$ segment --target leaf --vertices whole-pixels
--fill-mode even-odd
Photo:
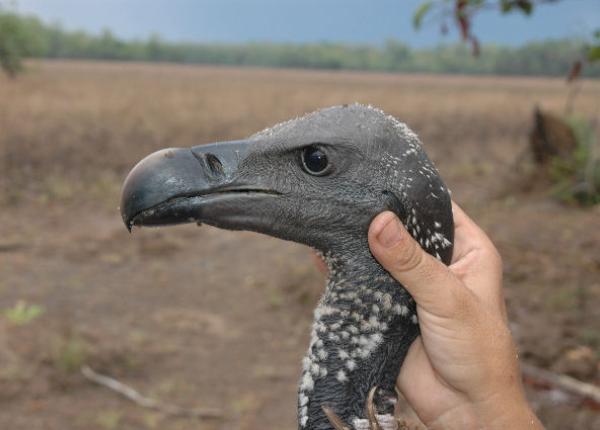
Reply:
[[[530,15],[533,10],[533,4],[531,0],[501,0],[500,5],[501,12],[505,14],[511,12],[515,7],[525,14]]]
[[[533,9],[533,6],[530,0],[518,0],[517,3],[517,7],[523,11],[526,15],[530,15]]]
[[[413,25],[415,29],[419,29],[421,27],[422,21],[426,14],[429,12],[433,5],[433,1],[431,0],[430,1],[426,1],[421,4],[417,9],[414,14],[413,19]]]
[[[468,18],[464,16],[458,16],[457,19],[458,26],[460,30],[461,36],[464,41],[468,40],[470,36],[470,22]]]
[[[19,300],[15,305],[15,306],[4,311],[5,317],[14,324],[19,325],[25,325],[31,322],[41,316],[44,312],[43,308],[37,305],[28,305],[25,301]]]
[[[502,0],[500,5],[502,13],[507,13],[511,11],[514,5],[514,3],[510,0]]]
[[[600,61],[600,45],[595,45],[597,46],[592,46],[588,48],[587,56],[587,60],[590,62]]]

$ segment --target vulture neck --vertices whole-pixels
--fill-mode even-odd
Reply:
[[[324,294],[315,310],[309,349],[303,363],[303,372],[299,390],[299,419],[300,429],[317,430],[333,428],[321,408],[327,406],[352,428],[358,430],[365,427],[367,397],[371,388],[378,387],[373,401],[383,429],[396,428],[383,423],[393,421],[393,413],[396,400],[395,383],[402,363],[410,345],[419,333],[414,301],[395,279],[376,262],[365,244],[354,251],[342,254],[326,253],[323,257],[329,268],[329,276]]]

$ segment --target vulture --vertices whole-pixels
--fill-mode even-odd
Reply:
[[[163,149],[147,156],[133,168],[124,182],[120,209],[123,220],[129,230],[134,226],[156,226],[192,222],[233,230],[249,230],[304,244],[316,250],[327,264],[329,273],[324,292],[315,310],[310,343],[303,362],[298,392],[298,429],[304,430],[355,429],[396,429],[394,410],[397,399],[395,384],[401,365],[409,347],[420,332],[415,302],[402,286],[374,259],[368,247],[367,234],[370,222],[378,213],[388,210],[395,212],[410,233],[428,253],[448,265],[452,256],[454,228],[449,191],[422,147],[419,138],[402,122],[374,107],[354,104],[326,108],[274,126],[245,139],[183,148]]]

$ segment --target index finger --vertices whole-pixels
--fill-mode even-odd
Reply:
[[[473,250],[477,250],[486,247],[493,246],[486,235],[462,209],[456,202],[452,201],[452,208],[454,221],[455,235],[454,250],[451,263],[452,264],[462,259],[467,254]]]
[[[496,303],[503,301],[501,289],[502,265],[500,256],[492,242],[486,234],[456,203],[452,201],[455,226],[454,252],[449,269],[471,290],[478,296],[487,301],[492,300]]]

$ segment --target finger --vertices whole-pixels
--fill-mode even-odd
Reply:
[[[489,238],[466,214],[458,205],[453,202],[453,210],[455,225],[455,247],[452,262],[449,267],[450,271],[481,299],[496,304],[504,303],[501,289],[502,281],[502,265],[500,256]]]
[[[420,336],[411,345],[402,365],[396,382],[396,386],[410,404],[415,405],[431,405],[427,408],[431,411],[448,410],[454,405],[449,404],[450,399],[456,399],[457,393],[443,379],[438,376],[432,366],[428,355]],[[431,420],[431,416],[424,415],[422,410],[419,417],[426,422]]]
[[[440,316],[449,317],[455,316],[457,311],[464,309],[465,302],[469,299],[468,291],[443,263],[426,253],[407,231],[394,213],[387,211],[377,216],[370,225],[368,236],[369,245],[372,253],[379,262],[394,278],[400,282],[413,297],[418,305],[430,312]]]
[[[464,212],[460,206],[453,201],[452,205],[455,233],[455,239],[452,263],[458,260],[473,249],[495,249],[489,238],[469,216]]]
[[[396,383],[401,392],[405,393],[409,393],[414,385],[414,377],[424,373],[421,368],[424,366],[429,365],[429,359],[423,345],[421,336],[418,336],[410,346],[400,370]]]
[[[321,256],[321,255],[316,252],[313,249],[311,252],[311,256],[316,266],[320,273],[327,276],[328,274],[328,268],[325,262]]]

